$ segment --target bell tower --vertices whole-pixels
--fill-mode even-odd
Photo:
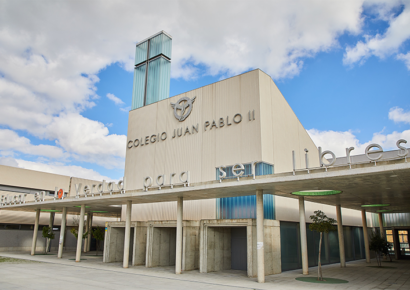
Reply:
[[[132,106],[132,110],[169,98],[170,84],[171,57],[172,49],[172,37],[164,31],[162,31],[136,44],[135,63],[133,87]]]

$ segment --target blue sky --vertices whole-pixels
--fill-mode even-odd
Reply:
[[[37,1],[22,9],[21,4],[13,1],[2,1],[0,8],[5,14],[0,21],[0,155],[0,164],[95,179],[121,179],[123,172],[128,113],[131,104],[133,75],[132,68],[135,43],[160,30],[165,30],[173,36],[171,96],[185,92],[255,68],[260,68],[271,76],[294,111],[317,145],[341,155],[346,147],[356,146],[356,154],[362,154],[364,147],[373,142],[379,142],[386,150],[393,149],[398,138],[410,140],[410,6],[409,1],[336,1],[331,4],[319,1],[298,1],[261,2],[260,8],[247,1],[221,1],[220,11],[212,11],[213,3],[176,1],[161,2],[165,7],[154,9],[158,3],[138,2],[117,4],[108,0],[98,7],[91,3]],[[57,17],[55,11],[65,11]],[[27,13],[39,16],[31,19]],[[233,9],[228,3],[237,3]],[[74,14],[77,22],[71,22]]]

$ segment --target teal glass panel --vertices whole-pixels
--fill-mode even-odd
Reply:
[[[357,228],[353,228],[353,246],[355,258],[356,260],[359,259],[363,259],[365,258],[364,243],[363,231],[362,228],[361,228],[355,227]]]
[[[346,226],[344,226],[343,229],[344,240],[345,250],[345,257],[346,261],[351,261],[355,259],[354,249],[353,244],[353,234],[352,227]]]
[[[133,93],[132,99],[132,103],[131,110],[142,107],[144,104],[144,96],[145,84],[146,64],[139,66],[134,69]]]
[[[281,255],[282,271],[292,270],[301,268],[301,252],[299,223],[293,222],[284,222],[280,221],[281,247]],[[361,227],[353,227],[343,226],[346,261],[350,261],[365,258],[364,249],[363,231]],[[339,263],[340,261],[338,237],[337,231],[332,231],[327,234],[323,232],[323,237],[321,251],[321,262],[323,265],[333,263]],[[307,231],[308,261],[309,267],[317,266],[318,262],[319,243],[320,235],[319,233],[310,231],[307,223]]]
[[[339,250],[338,241],[338,236],[337,231],[330,231],[332,232],[322,234],[321,257],[321,264],[323,265],[327,264],[340,262]],[[307,225],[307,234],[308,256],[308,262],[310,267],[317,266],[318,264],[319,253],[320,233],[313,231],[309,230],[309,225]]]
[[[163,54],[169,58],[171,58],[172,48],[172,39],[170,38],[166,35],[162,33],[161,33],[150,40],[150,45],[149,58],[150,58]]]
[[[146,96],[146,101],[145,106],[165,99],[169,97],[170,83],[170,74],[171,64],[166,58],[160,57],[149,62],[148,69],[147,91]]]
[[[327,235],[329,254],[329,263],[339,263],[340,261],[339,243],[338,236],[338,232],[336,231],[332,231],[327,234]]]
[[[300,269],[302,266],[301,261],[300,244],[299,223],[287,222],[282,222],[281,220],[280,225],[281,251],[281,259],[282,271],[287,271],[296,269]]]
[[[216,200],[217,206],[216,205],[217,214],[216,212],[217,219],[229,219],[252,218],[256,218],[256,194],[249,193],[253,195],[246,196],[223,198],[219,198]],[[263,194],[264,208],[264,218],[275,220],[275,199],[273,195],[267,194]],[[255,175],[265,175],[273,173],[273,165],[261,162],[255,165]],[[244,164],[245,171],[243,176],[252,176],[252,169],[251,164]],[[232,172],[232,167],[225,167],[226,174],[226,178],[236,178]],[[219,180],[219,176],[220,174],[219,169],[216,169],[216,179]]]
[[[137,45],[136,47],[135,58],[135,65],[136,65],[147,60],[147,53],[148,45],[148,41],[146,41],[142,43]]]

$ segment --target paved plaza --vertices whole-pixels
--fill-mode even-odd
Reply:
[[[410,261],[402,261],[384,262],[383,265],[390,268],[380,268],[368,267],[364,260],[349,262],[346,268],[340,268],[339,264],[323,266],[324,277],[328,277],[346,280],[350,282],[343,284],[321,284],[301,282],[294,279],[298,277],[304,277],[299,270],[289,271],[276,275],[267,276],[264,284],[257,283],[257,278],[247,278],[245,271],[227,271],[202,274],[197,271],[191,271],[178,275],[174,275],[174,267],[145,268],[144,266],[139,266],[123,269],[121,263],[102,263],[102,256],[97,256],[93,253],[88,253],[82,256],[84,260],[79,263],[74,262],[75,253],[66,253],[62,259],[58,259],[56,254],[30,256],[29,253],[0,253],[0,257],[5,257],[25,260],[16,260],[8,259],[0,264],[0,289],[73,289],[77,290],[84,289],[191,289],[199,290],[204,289],[410,289]],[[316,276],[317,267],[310,267],[310,276]],[[371,266],[376,266],[376,261],[372,260]]]

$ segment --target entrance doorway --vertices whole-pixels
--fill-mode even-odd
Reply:
[[[246,227],[232,227],[231,230],[231,269],[236,270],[247,270],[247,234]]]

